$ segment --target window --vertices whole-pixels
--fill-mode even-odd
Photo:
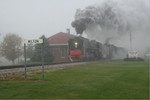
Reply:
[[[61,48],[61,57],[65,57],[66,55],[66,49],[65,48]]]
[[[52,52],[54,56],[56,55],[55,51],[56,53],[56,48],[54,48],[53,47]]]

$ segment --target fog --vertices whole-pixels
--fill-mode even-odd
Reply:
[[[94,5],[87,6],[86,8],[82,9],[77,9],[74,20],[72,23],[72,25],[75,29],[78,35],[79,34],[86,34],[87,37],[91,39],[95,39],[103,43],[107,43],[114,44],[118,46],[124,47],[128,50],[134,50],[138,51],[143,56],[147,49],[150,44],[150,19],[149,21],[150,15],[150,11],[149,4],[148,0],[104,0],[102,3]],[[130,40],[132,44],[132,48],[130,48]],[[130,39],[130,34],[132,38]]]
[[[84,8],[89,5],[99,3],[102,1],[100,0],[0,0],[0,42],[2,41],[6,34],[13,33],[18,34],[23,40],[26,39],[37,39],[43,35],[45,35],[47,38],[59,32],[66,32],[66,28],[70,28],[72,34],[76,34],[76,33],[73,27],[72,29],[71,23],[74,19],[74,15],[76,11],[77,8]],[[4,59],[0,57],[0,65],[5,64],[9,64]]]
[[[13,33],[19,34],[23,39],[34,39],[38,38],[43,35],[44,35],[47,37],[49,37],[59,32],[66,32],[66,29],[69,28],[71,29],[71,33],[76,33],[70,24],[74,18],[74,15],[77,8],[85,8],[86,6],[100,2],[102,0],[0,0],[0,31],[1,35],[0,37],[4,37],[6,35],[4,34]]]
[[[90,39],[93,39],[103,43],[107,43],[114,44],[118,46],[124,47],[128,50],[130,50],[130,32],[132,35],[132,45],[133,50],[138,50],[142,56],[145,52],[150,44],[150,19],[149,21],[150,15],[150,4],[149,0],[0,0],[0,42],[6,34],[11,33],[19,34],[23,39],[36,39],[44,35],[47,37],[49,37],[59,32],[66,32],[66,28],[70,28],[72,34],[82,34]]]

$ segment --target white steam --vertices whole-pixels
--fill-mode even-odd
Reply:
[[[98,40],[99,41],[103,43],[107,42],[113,44],[120,46],[125,47],[130,50],[130,31],[132,34],[132,44],[134,49],[138,51],[146,51],[146,48],[149,46],[150,42],[150,9],[147,4],[146,0],[103,0],[105,1],[101,3],[102,4],[89,6],[82,10],[80,9],[77,10],[75,16],[75,20],[72,24],[72,25],[76,30],[78,34],[82,34],[83,31],[89,38]]]

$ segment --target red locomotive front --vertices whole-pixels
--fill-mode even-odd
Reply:
[[[70,39],[68,42],[69,48],[69,56],[68,56],[70,60],[74,62],[75,61],[81,61],[81,60],[83,57],[83,40],[82,40],[78,38],[74,39]]]

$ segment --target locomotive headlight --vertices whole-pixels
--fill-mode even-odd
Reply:
[[[75,45],[78,45],[77,41],[76,43],[75,41]]]
[[[78,43],[77,42],[73,43],[75,44],[75,48],[79,47],[78,46]]]

